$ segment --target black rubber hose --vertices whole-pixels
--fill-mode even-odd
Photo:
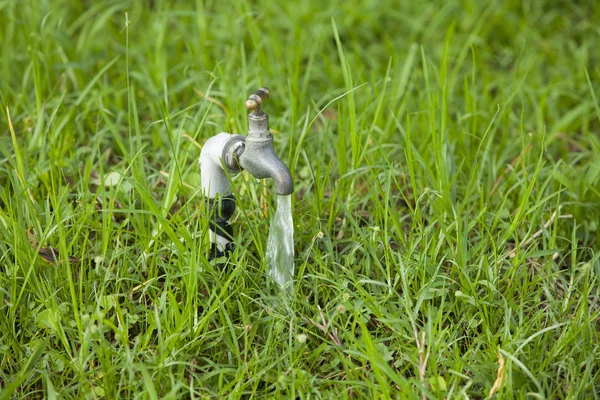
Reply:
[[[231,226],[229,221],[235,211],[235,199],[233,195],[229,195],[221,198],[211,198],[207,199],[208,213],[210,220],[209,228],[216,234],[229,240],[231,242],[226,245],[224,250],[220,251],[215,243],[212,242],[208,258],[211,259],[229,255],[234,250],[233,235],[233,227]]]

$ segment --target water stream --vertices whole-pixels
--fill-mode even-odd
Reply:
[[[291,195],[285,196],[278,196],[276,213],[272,221],[267,242],[267,248],[266,257],[270,276],[277,282],[281,289],[293,292],[294,256],[294,245],[293,236],[294,232],[291,201]]]

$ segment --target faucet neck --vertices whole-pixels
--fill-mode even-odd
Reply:
[[[253,112],[248,115],[248,138],[259,139],[268,139],[272,138],[269,127],[268,116],[266,113],[262,112],[258,113]]]

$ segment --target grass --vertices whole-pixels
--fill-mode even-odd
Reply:
[[[24,1],[0,0],[1,80],[0,179],[0,398],[179,398],[262,397],[285,398],[596,398],[600,388],[600,232],[600,97],[599,8],[591,1],[523,1],[341,2],[228,2]],[[295,175],[294,213],[296,257],[295,296],[287,298],[269,281],[264,256],[270,217],[276,204],[270,181],[258,182],[244,173],[235,178],[237,249],[226,265],[207,261],[208,226],[199,189],[198,155],[203,141],[218,132],[246,133],[245,98],[263,85],[273,92],[267,104],[277,151]],[[59,260],[44,262],[37,249],[57,248]]]

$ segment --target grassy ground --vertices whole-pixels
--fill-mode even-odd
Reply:
[[[217,1],[171,2],[0,0],[0,86],[2,105],[0,133],[0,397],[179,398],[201,397],[350,398],[594,398],[600,389],[600,226],[600,8],[591,1],[442,1],[280,2]],[[263,85],[273,92],[267,106],[278,152],[293,172],[297,189],[294,196],[296,292],[292,299],[280,294],[268,278],[264,259],[269,220],[276,203],[270,182],[258,182],[243,173],[233,183],[239,205],[234,219],[238,248],[225,266],[206,261],[208,220],[202,210],[197,160],[202,142],[219,131],[246,133],[245,98]],[[47,262],[38,254],[52,247],[60,252],[57,262]]]

